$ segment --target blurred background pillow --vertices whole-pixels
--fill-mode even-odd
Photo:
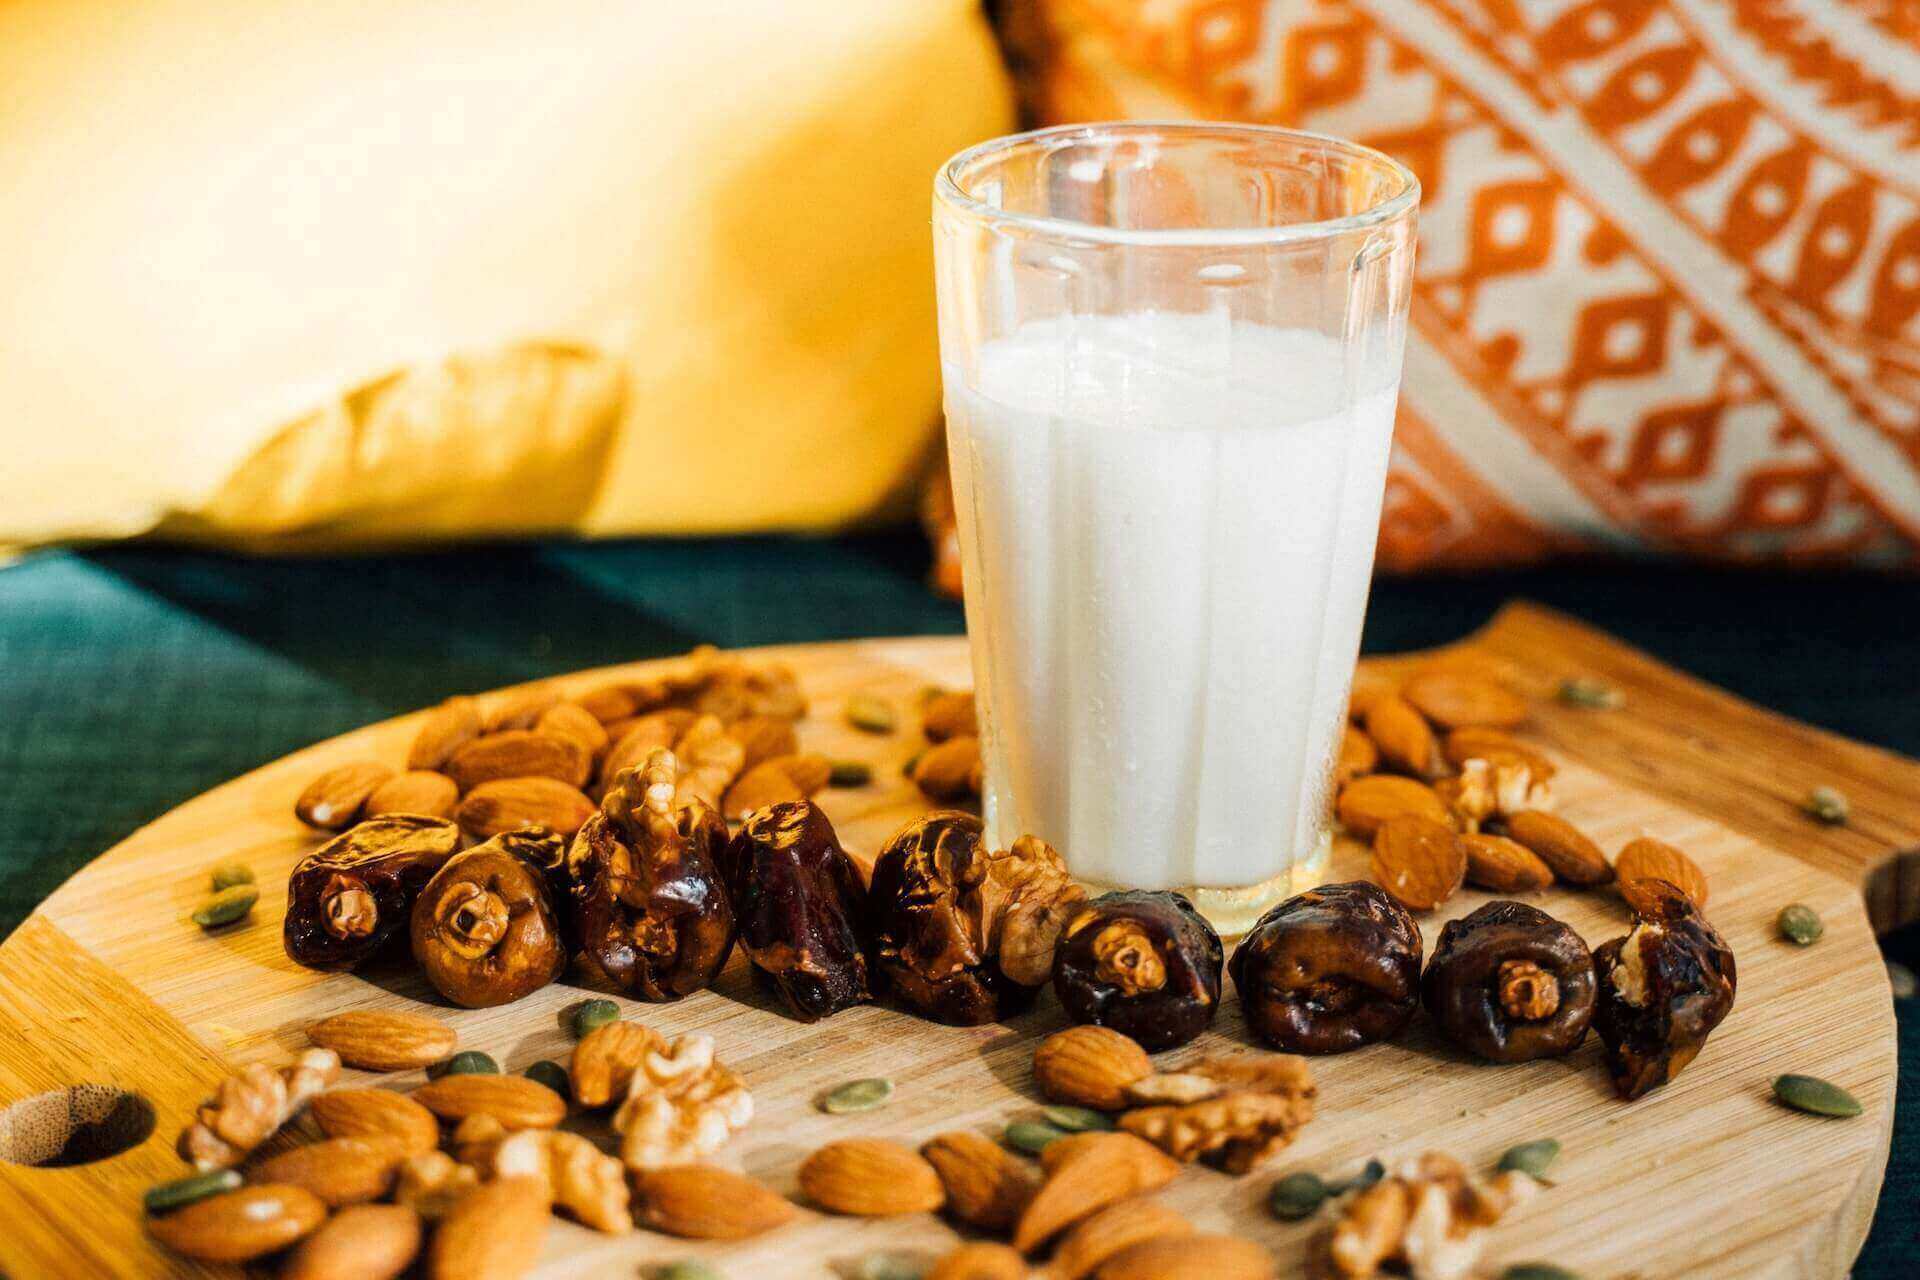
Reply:
[[[1271,122],[1348,136],[1391,153],[1417,171],[1425,188],[1417,279],[1379,561],[1387,569],[1518,561],[1600,548],[1683,553],[1732,561],[1837,559],[1911,565],[1920,536],[1920,34],[1909,9],[1875,0],[1567,0],[1525,4],[1482,0],[1000,0],[998,14],[1031,119],[1045,123],[1128,117],[1211,117]]]
[[[698,5],[499,0],[220,3],[216,0],[17,0],[0,8],[0,234],[8,267],[0,321],[0,413],[9,449],[0,473],[0,545],[149,533],[262,548],[366,545],[476,534],[688,532],[831,526],[883,512],[908,496],[937,438],[938,400],[928,208],[931,173],[949,153],[1012,127],[1012,97],[977,0],[740,0]]]

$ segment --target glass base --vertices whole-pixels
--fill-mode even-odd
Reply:
[[[1226,940],[1237,938],[1249,931],[1265,912],[1280,901],[1318,885],[1324,880],[1330,864],[1332,832],[1324,831],[1311,856],[1264,882],[1242,888],[1176,887]],[[1137,886],[1104,884],[1082,880],[1090,896]]]

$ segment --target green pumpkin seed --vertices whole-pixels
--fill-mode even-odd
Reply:
[[[590,999],[579,1005],[574,1012],[572,1021],[574,1036],[581,1039],[598,1028],[620,1020],[621,1014],[620,1006],[611,999]]]
[[[1026,1121],[1010,1123],[1004,1133],[1004,1140],[1008,1146],[1031,1155],[1038,1156],[1044,1148],[1060,1138],[1067,1136],[1067,1131],[1049,1123]]]
[[[1850,817],[1850,803],[1843,793],[1829,786],[1821,786],[1813,789],[1803,803],[1804,810],[1823,825],[1844,825]]]
[[[254,884],[238,884],[222,890],[214,895],[192,914],[191,920],[203,929],[211,929],[235,923],[247,915],[258,900],[259,890]]]
[[[892,703],[886,699],[872,694],[856,693],[847,698],[844,708],[845,717],[852,726],[867,732],[878,734],[891,734],[897,726],[898,716]]]
[[[1275,1216],[1286,1221],[1297,1221],[1312,1216],[1335,1191],[1318,1176],[1310,1172],[1297,1172],[1279,1179],[1273,1186],[1269,1194],[1269,1208]]]
[[[564,1099],[571,1096],[570,1078],[565,1068],[550,1060],[540,1060],[529,1065],[522,1074],[526,1077],[550,1089]]]
[[[1560,1142],[1553,1139],[1542,1139],[1512,1147],[1503,1154],[1496,1166],[1499,1172],[1515,1171],[1523,1172],[1536,1179],[1542,1179],[1562,1150]]]
[[[502,1074],[499,1065],[491,1056],[481,1051],[470,1050],[457,1053],[445,1061],[438,1070],[441,1076],[472,1074]]]
[[[894,1086],[891,1080],[884,1078],[867,1078],[846,1083],[828,1092],[818,1101],[820,1109],[830,1114],[848,1114],[872,1111],[886,1104],[893,1095]]]
[[[911,778],[914,774],[920,761],[928,753],[923,749],[915,752],[907,758],[902,767],[902,775]]]
[[[242,1185],[242,1176],[237,1170],[226,1169],[196,1174],[156,1185],[148,1190],[143,1197],[144,1210],[149,1214],[162,1214],[237,1189]]]
[[[1818,914],[1806,905],[1796,903],[1783,908],[1777,916],[1776,925],[1781,936],[1800,946],[1809,946],[1820,940],[1824,933],[1824,925]]]
[[[1806,1075],[1784,1074],[1773,1079],[1774,1096],[1786,1106],[1805,1113],[1836,1118],[1847,1118],[1860,1115],[1863,1109],[1860,1103],[1847,1091],[1827,1081]]]
[[[1586,677],[1565,679],[1558,688],[1557,699],[1565,705],[1590,709],[1615,709],[1623,705],[1624,699],[1619,690],[1597,679]]]
[[[867,762],[856,760],[834,760],[830,762],[829,786],[844,788],[868,785],[872,777],[872,768]]]
[[[698,1260],[686,1259],[665,1264],[648,1272],[651,1280],[724,1280],[722,1273],[707,1263]]]
[[[1581,1280],[1578,1274],[1553,1264],[1540,1262],[1529,1262],[1511,1265],[1500,1273],[1500,1280]]]
[[[251,868],[245,864],[236,861],[219,864],[211,871],[211,886],[215,893],[239,885],[251,884],[255,882],[255,874]]]
[[[923,1264],[910,1256],[888,1253],[877,1253],[864,1257],[855,1273],[857,1280],[921,1280],[925,1273]]]
[[[1363,1190],[1376,1184],[1384,1178],[1385,1170],[1383,1163],[1377,1159],[1370,1159],[1360,1173],[1339,1186],[1338,1190],[1345,1192]]]
[[[1116,1126],[1111,1117],[1102,1112],[1089,1108],[1065,1105],[1054,1105],[1041,1109],[1046,1121],[1055,1127],[1068,1132],[1082,1132],[1112,1130]]]

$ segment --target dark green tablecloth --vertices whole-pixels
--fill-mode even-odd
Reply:
[[[921,588],[924,556],[913,534],[827,541],[777,539],[475,549],[439,555],[266,563],[141,548],[40,556],[0,570],[0,937],[68,874],[138,825],[224,779],[311,742],[449,695],[577,668],[675,652],[701,641],[730,645],[962,630],[960,611]],[[1590,620],[1674,664],[1768,706],[1862,739],[1920,755],[1920,581],[1843,575],[1776,577],[1646,566],[1606,566],[1379,584],[1365,635],[1369,652],[1433,645],[1469,632],[1509,597],[1528,596]],[[1893,1153],[1879,1218],[1855,1273],[1862,1280],[1920,1275],[1920,1000],[1898,1001],[1903,1065]],[[1890,950],[1910,964],[1920,961],[1920,936],[1890,939]]]

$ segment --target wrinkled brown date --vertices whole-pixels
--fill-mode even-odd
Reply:
[[[1593,1025],[1606,1046],[1609,1072],[1619,1096],[1631,1101],[1672,1080],[1698,1053],[1734,1004],[1737,982],[1734,954],[1685,893],[1665,880],[1644,879],[1636,883],[1636,925],[1628,935],[1605,943],[1594,953],[1600,989]]]
[[[1564,1055],[1579,1047],[1595,1010],[1596,984],[1593,958],[1583,940],[1570,927],[1534,907],[1516,901],[1495,901],[1445,925],[1422,983],[1426,1008],[1447,1038],[1460,1047],[1493,1062],[1512,1063]]]
[[[1055,952],[1054,986],[1072,1021],[1105,1026],[1129,1036],[1152,1052],[1188,1043],[1209,1025],[1219,1005],[1223,950],[1218,934],[1182,894],[1163,891],[1128,891],[1103,894],[1068,917]]]
[[[352,827],[299,861],[290,875],[282,941],[288,957],[307,968],[350,971],[406,930],[415,897],[458,847],[460,836],[456,823],[408,813],[374,817]]]
[[[410,928],[413,954],[433,987],[452,1002],[468,1008],[490,1007],[513,1002],[550,983],[564,971],[568,957],[560,934],[559,917],[540,866],[517,856],[513,846],[537,845],[539,840],[515,839],[517,833],[501,836],[449,859],[422,891],[413,908]]]
[[[995,925],[1007,893],[992,872],[993,858],[985,846],[981,820],[962,811],[935,811],[907,825],[888,842],[875,861],[869,889],[876,964],[893,992],[922,1016],[957,1026],[987,1023],[1030,1005],[1037,988],[1010,981],[993,953]]]
[[[639,767],[622,771],[606,792],[600,809],[577,832],[568,855],[576,931],[588,959],[622,990],[653,1002],[673,1001],[708,986],[723,966],[734,943],[735,922],[719,866],[727,835],[724,821],[701,801],[674,805],[677,763],[669,750],[655,749]]]
[[[1376,884],[1363,881],[1324,886],[1290,898],[1269,910],[1243,939],[1228,966],[1249,1025],[1263,1041],[1287,1052],[1314,1054],[1340,1053],[1395,1036],[1418,1008],[1422,949],[1421,935],[1409,912]]]
[[[569,843],[566,838],[544,827],[531,826],[504,833],[490,841],[524,863],[541,877],[554,911],[564,954],[570,961],[580,950],[572,888],[573,882],[569,864]]]
[[[810,1022],[872,999],[868,968],[870,946],[866,893],[826,814],[808,800],[774,804],[751,814],[728,846],[724,861],[727,883],[740,931],[741,944],[753,963],[756,980],[779,991],[793,1015]]]

